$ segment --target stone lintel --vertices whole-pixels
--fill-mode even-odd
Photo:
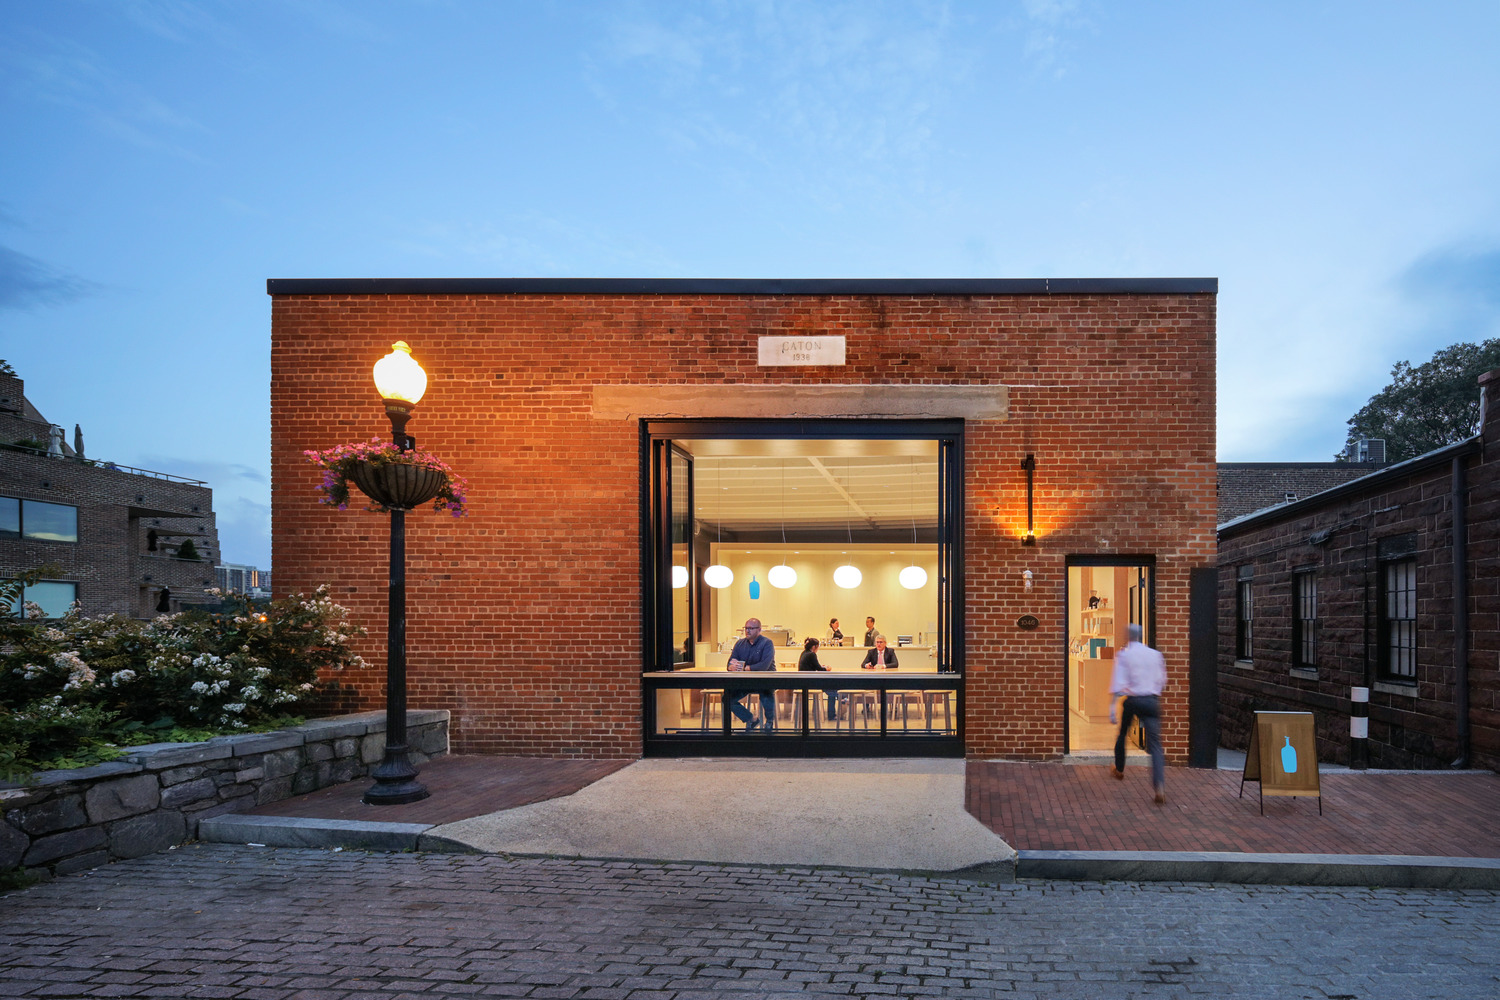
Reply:
[[[1001,385],[849,384],[782,384],[732,384],[597,385],[593,387],[592,415],[597,419],[618,420],[649,418],[764,419],[791,418],[848,418],[1008,420],[1008,387]]]

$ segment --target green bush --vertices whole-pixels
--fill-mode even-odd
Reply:
[[[121,746],[206,734],[274,728],[322,695],[318,672],[364,666],[347,643],[364,632],[321,586],[310,598],[299,594],[258,608],[243,600],[224,605],[219,613],[189,611],[144,622],[120,616],[87,619],[74,610],[57,622],[0,617],[0,770],[12,773],[107,759]],[[15,599],[0,592],[0,606]]]

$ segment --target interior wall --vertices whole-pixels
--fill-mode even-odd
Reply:
[[[894,646],[897,634],[935,633],[938,619],[937,558],[935,549],[853,549],[834,547],[819,551],[803,546],[798,553],[724,545],[722,549],[724,562],[736,573],[732,586],[714,592],[713,635],[699,637],[713,643],[730,637],[753,615],[768,627],[780,625],[793,629],[799,645],[808,636],[826,637],[829,618],[839,617],[844,635],[861,643],[867,616],[875,616],[877,627]],[[772,587],[767,580],[768,571],[784,559],[798,576],[795,586],[782,590]],[[861,586],[847,590],[833,583],[834,570],[851,561],[862,573]],[[914,562],[928,573],[925,587],[910,591],[899,585],[899,572]],[[760,599],[751,599],[749,589],[752,578],[759,582]]]

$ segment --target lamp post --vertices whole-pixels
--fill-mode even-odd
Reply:
[[[409,760],[406,729],[405,570],[405,540],[404,521],[405,511],[434,497],[441,485],[441,477],[413,466],[387,465],[381,470],[393,474],[383,481],[356,481],[359,488],[388,508],[391,517],[387,650],[386,740],[383,760],[371,773],[376,782],[364,793],[363,802],[373,805],[392,805],[419,801],[431,793],[417,779],[417,769]],[[410,414],[425,392],[428,378],[405,342],[396,342],[391,352],[374,365],[374,379],[392,426],[393,442],[402,453],[414,449],[415,440],[404,432]],[[427,472],[425,477],[407,474]]]

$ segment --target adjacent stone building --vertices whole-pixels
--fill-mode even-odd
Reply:
[[[22,378],[0,372],[0,579],[10,579],[41,566],[53,567],[44,580],[27,589],[25,598],[42,606],[48,617],[60,616],[75,599],[87,616],[118,614],[143,617],[213,600],[204,591],[214,585],[214,564],[220,554],[210,488],[202,482],[86,458],[66,442],[65,436],[26,400]]]
[[[1226,747],[1246,746],[1254,710],[1307,710],[1316,717],[1320,760],[1350,763],[1352,689],[1369,689],[1367,761],[1377,767],[1441,768],[1456,764],[1500,769],[1500,396],[1500,370],[1481,376],[1481,426],[1479,435],[1295,501],[1219,525],[1219,722]]]

